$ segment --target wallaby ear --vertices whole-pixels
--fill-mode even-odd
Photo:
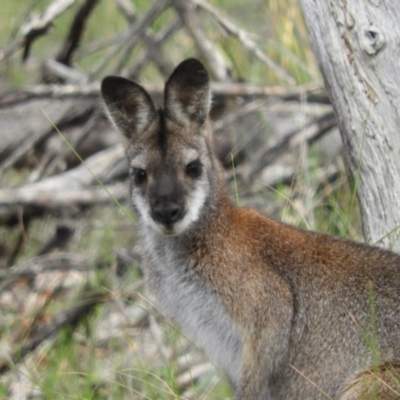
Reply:
[[[148,93],[139,85],[125,78],[112,76],[107,76],[102,82],[101,87],[101,91],[110,119],[123,134],[129,138],[133,138],[141,135],[151,122],[156,116],[156,111],[153,103]]]
[[[211,94],[209,86],[209,77],[207,72],[202,63],[195,59],[187,59],[178,65],[167,82],[165,88],[165,104],[164,106],[167,117],[181,124],[186,125],[194,122],[201,126],[204,124],[209,112],[211,104]]]

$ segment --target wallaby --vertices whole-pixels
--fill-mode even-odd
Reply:
[[[400,256],[378,248],[300,229],[270,219],[253,210],[235,207],[228,196],[223,171],[213,152],[208,117],[211,101],[208,73],[201,62],[195,59],[188,59],[179,64],[166,83],[163,109],[157,110],[145,89],[130,80],[111,76],[103,80],[101,90],[110,119],[130,141],[127,149],[131,178],[131,199],[139,220],[143,255],[143,267],[149,288],[162,312],[169,316],[195,344],[204,349],[213,363],[227,374],[236,400],[279,399],[392,399],[400,397]]]

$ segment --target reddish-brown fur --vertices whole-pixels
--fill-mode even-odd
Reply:
[[[150,291],[154,294],[162,311],[171,317],[195,343],[204,348],[216,365],[226,372],[232,384],[236,399],[321,399],[327,397],[344,400],[369,398],[374,392],[379,399],[392,399],[399,390],[400,336],[400,257],[393,253],[365,245],[295,228],[272,220],[253,210],[235,207],[227,195],[222,171],[212,151],[205,118],[209,109],[208,77],[204,68],[197,60],[186,60],[178,66],[166,84],[164,111],[157,112],[145,90],[136,84],[120,78],[106,78],[102,86],[102,92],[112,120],[131,141],[127,151],[132,170],[132,201],[138,213],[142,237],[143,265]]]

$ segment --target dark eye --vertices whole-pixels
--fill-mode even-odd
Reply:
[[[146,181],[147,177],[146,172],[145,170],[141,169],[134,168],[132,172],[132,176],[133,174],[135,184],[139,185],[144,183]]]
[[[196,160],[190,163],[186,166],[186,174],[191,177],[194,178],[196,178],[200,176],[202,172],[202,166],[201,162]]]

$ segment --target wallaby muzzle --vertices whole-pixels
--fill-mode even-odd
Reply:
[[[169,229],[172,229],[174,224],[183,218],[184,214],[184,204],[183,200],[184,196],[184,191],[178,180],[173,176],[163,175],[153,183],[149,190],[149,197],[151,209],[151,216],[155,222],[160,223]]]

